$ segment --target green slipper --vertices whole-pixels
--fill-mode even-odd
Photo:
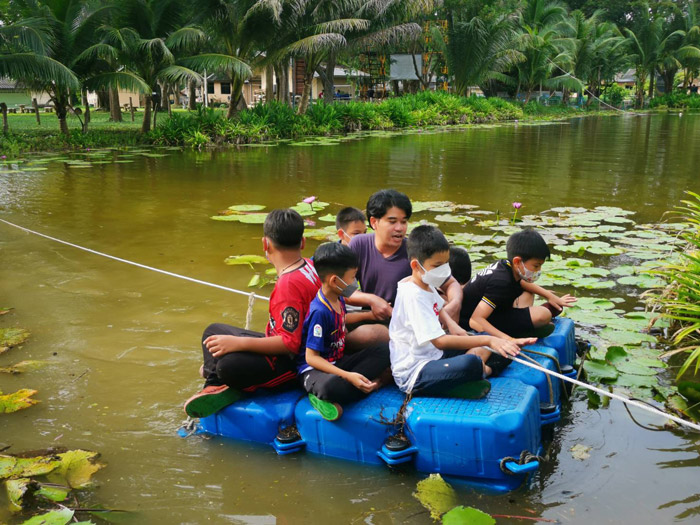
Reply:
[[[332,421],[339,419],[342,414],[342,408],[339,404],[319,399],[313,394],[309,393],[308,397],[311,404],[320,414],[325,420]]]
[[[243,396],[238,390],[232,389],[225,385],[218,386],[208,386],[185,402],[184,409],[187,415],[194,418],[204,418],[217,412],[227,406],[239,400]]]
[[[490,391],[491,387],[490,381],[485,380],[470,381],[456,387],[445,393],[446,397],[452,397],[464,399],[480,399],[486,397]]]

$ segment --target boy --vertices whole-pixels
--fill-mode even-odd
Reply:
[[[202,340],[204,363],[201,373],[205,379],[205,387],[185,403],[185,412],[192,417],[206,417],[240,398],[240,391],[252,392],[259,388],[274,388],[286,385],[296,378],[295,356],[299,353],[302,340],[302,325],[311,301],[320,287],[320,281],[310,261],[302,257],[304,223],[302,218],[296,211],[289,209],[279,209],[271,211],[264,222],[262,244],[266,256],[276,269],[278,278],[270,298],[269,309],[269,320],[264,334],[222,324],[212,324],[205,330]]]
[[[344,355],[346,331],[346,321],[352,322],[352,313],[346,314],[345,299],[357,290],[356,276],[358,263],[356,255],[346,246],[340,243],[327,243],[319,246],[314,255],[315,268],[322,284],[311,304],[303,326],[303,339],[306,350],[298,355],[298,373],[304,388],[309,394],[309,400],[324,418],[330,421],[338,419],[342,413],[341,405],[360,399],[381,386],[377,378],[390,367],[389,350],[387,344],[379,344],[348,356]]]
[[[345,207],[338,212],[335,223],[339,239],[342,244],[348,246],[353,237],[357,235],[366,233],[367,229],[365,214],[359,209],[352,207]]]
[[[399,282],[393,314],[390,325],[390,351],[392,372],[397,385],[403,392],[434,396],[443,395],[465,397],[469,394],[467,382],[473,382],[500,371],[509,361],[507,357],[519,354],[519,346],[535,342],[535,338],[510,341],[492,336],[468,336],[443,309],[445,302],[435,289],[451,274],[449,263],[449,244],[440,230],[433,226],[423,225],[415,228],[408,238],[408,254],[410,259],[411,275]],[[458,335],[446,335],[441,323],[448,327],[449,333]],[[491,350],[482,346],[489,346],[501,356],[492,355]]]
[[[498,337],[507,338],[534,334],[535,330],[549,324],[553,315],[557,315],[564,307],[572,304],[577,300],[568,294],[560,297],[534,284],[540,274],[542,266],[551,253],[543,238],[534,229],[524,229],[512,235],[507,242],[507,260],[498,261],[476,274],[464,289],[464,298],[459,323],[462,328],[485,332]],[[534,294],[549,300],[544,305],[534,306]]]
[[[463,288],[468,283],[471,278],[471,262],[470,257],[466,249],[460,246],[451,246],[449,252],[449,264],[451,269],[452,275]]]

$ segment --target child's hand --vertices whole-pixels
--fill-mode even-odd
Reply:
[[[517,338],[513,340],[514,343],[520,347],[527,345],[534,344],[536,343],[537,339],[536,337],[531,337],[527,338]]]
[[[218,358],[228,353],[234,352],[242,349],[240,342],[242,338],[230,335],[213,335],[204,340],[204,344],[213,356]]]
[[[361,374],[353,372],[349,372],[345,379],[351,383],[355,387],[365,393],[369,393],[376,389],[376,383],[369,381],[366,377]]]
[[[376,319],[381,320],[391,319],[390,318],[392,314],[393,310],[391,306],[387,301],[380,297],[376,296],[371,301],[370,308]]]
[[[520,352],[520,348],[517,343],[513,340],[508,340],[496,337],[492,337],[491,341],[489,344],[490,347],[499,353],[502,357],[510,357],[517,356]]]
[[[561,297],[556,297],[550,300],[550,304],[552,304],[561,311],[562,311],[564,307],[568,307],[574,304],[577,300],[575,297],[568,294]]]

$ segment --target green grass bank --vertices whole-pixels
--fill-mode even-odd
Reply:
[[[109,113],[93,111],[88,132],[82,133],[80,120],[72,114],[69,118],[70,136],[60,135],[55,114],[41,113],[41,125],[36,123],[35,114],[8,114],[9,134],[0,136],[0,154],[10,158],[30,151],[59,151],[92,148],[143,145],[164,145],[196,148],[215,147],[256,143],[274,140],[333,135],[361,131],[407,129],[440,126],[464,125],[521,120],[553,120],[600,113],[598,109],[589,109],[566,106],[546,106],[533,102],[523,105],[496,98],[461,97],[443,92],[424,91],[418,94],[386,99],[378,103],[355,102],[328,104],[321,102],[311,105],[305,115],[297,115],[292,107],[276,102],[258,105],[239,113],[233,120],[226,119],[224,109],[200,108],[196,111],[174,110],[171,115],[159,112],[157,128],[146,134],[140,133],[142,112],[136,113],[133,123],[129,113],[123,114],[124,122],[118,123],[109,121]]]

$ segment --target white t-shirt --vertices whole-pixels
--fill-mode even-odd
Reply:
[[[411,392],[421,370],[428,362],[439,359],[443,356],[443,352],[434,346],[430,341],[445,334],[438,317],[445,302],[431,285],[430,291],[425,291],[411,281],[409,277],[399,282],[389,329],[390,339],[390,352],[392,373],[398,387],[405,392]]]

